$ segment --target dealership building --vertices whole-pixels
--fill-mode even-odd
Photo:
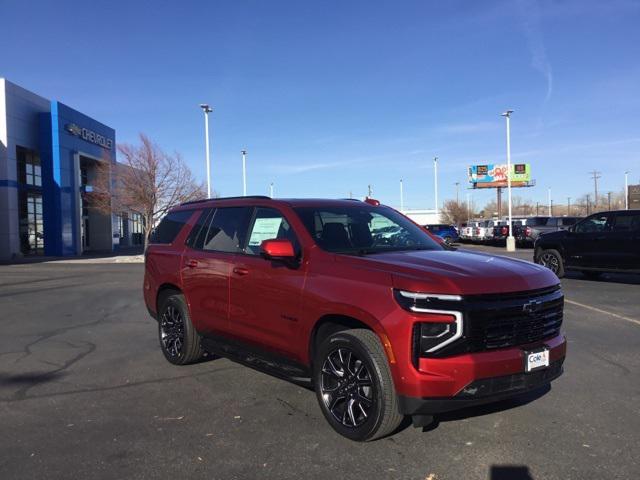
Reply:
[[[134,212],[108,212],[101,208],[92,208],[90,193],[101,163],[116,169],[116,135],[114,129],[58,101],[46,99],[0,77],[0,260],[10,260],[32,255],[65,256],[80,255],[87,252],[105,252],[142,242],[142,217]]]

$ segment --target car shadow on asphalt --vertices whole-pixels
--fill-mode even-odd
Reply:
[[[527,466],[517,465],[491,465],[489,475],[489,480],[534,480]]]
[[[447,412],[435,415],[431,424],[422,428],[422,432],[428,432],[436,429],[441,423],[446,422],[455,421],[492,414],[523,406],[536,400],[544,396],[551,390],[551,386],[548,385],[519,396],[488,404]]]
[[[590,278],[578,271],[567,271],[564,278],[592,283],[612,283],[634,285],[640,285],[640,275],[636,274],[622,273],[609,273],[603,272],[598,278]]]

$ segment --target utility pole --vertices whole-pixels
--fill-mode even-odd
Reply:
[[[552,203],[551,196],[551,188],[548,188],[548,216],[552,216],[552,211],[551,213],[552,206],[551,208]]]
[[[567,215],[570,216],[571,201],[571,197],[567,197]]]
[[[553,200],[551,200],[550,205],[550,216],[553,216]]]
[[[586,196],[586,200],[587,204],[586,206],[587,210],[587,216],[590,215],[590,196],[588,193]]]
[[[372,198],[372,187],[369,183],[368,188],[368,198]]]
[[[400,211],[403,212],[404,210],[404,202],[403,185],[403,181],[404,180],[400,179]]]
[[[460,182],[455,182],[456,190],[456,204],[459,204],[459,186]]]
[[[536,205],[536,216],[539,216],[539,203],[537,200]]]
[[[242,156],[242,165],[243,185],[243,196],[247,195],[246,174],[246,156],[247,152],[246,150],[242,150],[241,152]]]
[[[608,200],[608,211],[611,211],[611,197],[612,193],[610,190],[607,194]]]
[[[601,176],[599,171],[593,170],[595,171],[589,172],[591,174],[594,181],[594,195],[595,193],[594,202],[594,212],[597,208],[598,202],[598,179],[602,177]]]

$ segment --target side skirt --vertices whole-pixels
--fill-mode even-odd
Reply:
[[[277,354],[243,342],[217,336],[206,335],[201,338],[201,343],[204,349],[213,354],[220,356],[262,372],[291,382],[307,388],[312,387],[311,374],[309,367]]]

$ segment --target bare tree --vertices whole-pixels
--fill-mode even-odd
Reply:
[[[119,162],[113,169],[111,162],[100,162],[96,176],[94,192],[92,192],[90,202],[93,207],[105,213],[117,212],[130,210],[140,213],[144,220],[144,246],[146,251],[150,232],[159,221],[173,207],[184,202],[206,198],[204,186],[195,180],[191,171],[178,153],[167,154],[144,134],[140,134],[140,145],[118,144]]]
[[[443,223],[460,225],[461,223],[466,222],[469,218],[473,218],[474,214],[472,211],[468,213],[466,204],[461,202],[457,202],[454,200],[448,200],[444,202],[441,212],[441,219]]]

